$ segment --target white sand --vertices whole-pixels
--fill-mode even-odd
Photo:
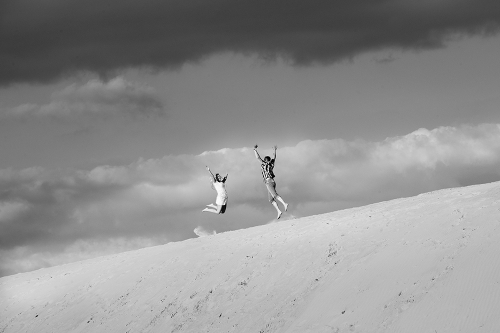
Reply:
[[[449,189],[332,213],[292,220],[139,250],[6,277],[0,279],[0,333],[15,332],[300,332],[411,332],[419,333],[468,332],[500,332],[500,182],[461,188]]]

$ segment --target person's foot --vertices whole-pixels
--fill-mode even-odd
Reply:
[[[284,205],[285,209],[285,213],[287,211],[288,207],[288,203],[285,203]]]
[[[201,211],[203,212],[211,212],[209,211],[211,210],[206,208]]]
[[[277,220],[280,219],[280,218],[282,214],[282,213],[283,212],[279,211],[277,216]]]
[[[217,206],[213,204],[209,204],[205,206],[208,206],[206,207],[217,208]]]

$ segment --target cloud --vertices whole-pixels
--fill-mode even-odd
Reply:
[[[141,239],[142,244],[158,244],[169,241],[177,241],[193,237],[193,232],[199,236],[207,235],[211,229],[221,232],[265,224],[276,215],[274,209],[268,202],[266,190],[262,182],[259,165],[250,147],[205,152],[199,155],[166,156],[158,159],[139,160],[129,165],[100,166],[90,170],[49,170],[41,168],[32,168],[20,170],[0,169],[0,267],[5,273],[44,265],[48,265],[110,252],[101,246],[78,246],[78,244],[101,244],[108,239],[123,239],[124,245],[116,249],[134,248],[134,239]],[[469,185],[500,180],[500,124],[485,124],[477,126],[441,127],[432,130],[420,129],[403,136],[388,138],[380,142],[335,140],[302,141],[295,146],[279,148],[275,169],[278,193],[290,204],[289,211],[282,217],[307,216],[417,194],[443,188]],[[228,208],[224,215],[204,214],[200,210],[215,199],[216,193],[211,188],[205,165],[209,165],[214,172],[229,173],[227,188],[229,196]],[[271,149],[261,149],[262,154],[269,154]],[[81,250],[79,255],[73,250],[76,246]]]
[[[399,0],[374,0],[337,1],[319,0],[287,2],[273,0],[237,1],[222,0],[208,1],[168,1],[126,2],[111,0],[100,1],[60,0],[40,3],[33,7],[30,1],[6,1],[1,8],[2,30],[0,34],[0,86],[16,82],[48,81],[79,71],[89,71],[108,76],[120,69],[133,67],[172,68],[222,52],[233,52],[245,54],[257,54],[266,59],[282,57],[294,64],[329,63],[348,58],[364,52],[386,48],[413,49],[426,49],[442,47],[448,39],[458,36],[497,33],[500,20],[500,7],[497,0],[432,0],[421,1]]]
[[[5,116],[17,118],[42,117],[49,117],[64,118],[76,116],[99,117],[108,117],[120,115],[130,116],[136,118],[152,116],[161,116],[165,114],[164,106],[151,87],[143,86],[129,82],[121,77],[117,77],[107,82],[97,80],[91,80],[82,85],[72,84],[59,91],[52,94],[51,102],[43,105],[33,104],[25,104],[12,108],[5,113]]]
[[[197,226],[193,231],[198,237],[203,237],[207,236],[214,235],[217,233],[215,232],[217,231],[213,230],[211,232],[207,230],[201,226]]]

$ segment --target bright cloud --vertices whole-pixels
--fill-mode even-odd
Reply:
[[[152,116],[161,116],[165,114],[164,106],[161,101],[157,96],[153,88],[129,82],[121,77],[117,77],[107,82],[96,80],[91,80],[84,84],[72,84],[57,92],[53,93],[51,102],[43,105],[33,104],[24,104],[13,108],[7,111],[6,115],[12,117],[53,117],[62,118],[83,115],[93,117],[107,117],[119,115],[125,115],[138,118]]]
[[[91,170],[46,170],[39,168],[20,170],[0,170],[0,266],[5,274],[42,266],[39,253],[43,253],[45,266],[63,261],[49,259],[53,256],[69,260],[81,258],[75,255],[63,256],[75,244],[100,242],[104,239],[124,239],[123,244],[115,248],[122,250],[137,248],[137,243],[130,240],[141,238],[141,244],[157,244],[162,241],[174,241],[193,237],[193,232],[199,236],[267,223],[274,215],[274,210],[267,201],[266,191],[261,179],[259,163],[254,157],[251,147],[205,152],[199,155],[166,156],[159,159],[140,160],[129,165],[117,166],[101,166]],[[275,171],[278,192],[290,205],[290,213],[285,218],[315,214],[416,194],[442,188],[496,181],[500,179],[500,124],[485,124],[477,126],[442,127],[431,130],[421,129],[404,136],[389,138],[380,142],[334,140],[304,141],[293,147],[278,148]],[[227,184],[229,196],[228,209],[224,215],[204,214],[200,211],[215,199],[216,193],[211,188],[205,165],[209,165],[214,172],[229,173]],[[101,246],[80,247],[82,258],[110,252]],[[271,147],[259,149],[262,155],[271,154]],[[19,262],[21,256],[14,254],[23,249],[23,264]]]
[[[192,231],[199,237],[203,237],[213,235],[217,234],[215,230],[209,231],[202,227],[203,226],[198,226]]]

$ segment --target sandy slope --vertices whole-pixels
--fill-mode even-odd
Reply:
[[[500,332],[500,182],[461,188],[449,189],[332,213],[292,220],[144,249],[6,277],[0,279],[0,332],[339,332]]]

